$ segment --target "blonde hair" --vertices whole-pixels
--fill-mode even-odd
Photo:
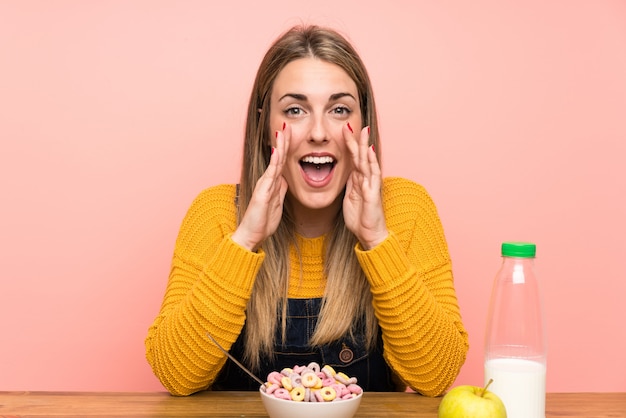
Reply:
[[[270,98],[273,83],[280,71],[291,61],[307,57],[313,57],[340,66],[354,81],[358,90],[362,120],[370,129],[370,144],[374,145],[380,161],[377,118],[371,83],[364,65],[355,50],[345,38],[333,30],[316,26],[295,26],[276,40],[266,53],[257,72],[248,107],[239,195],[238,218],[242,218],[250,201],[255,184],[267,168],[270,156],[269,125]],[[335,341],[346,335],[352,335],[358,325],[365,325],[366,344],[371,348],[375,345],[378,327],[373,308],[370,288],[354,252],[356,238],[346,227],[340,209],[333,229],[326,241],[324,268],[327,280],[317,325],[310,342],[314,347]],[[244,357],[249,366],[258,370],[262,357],[273,354],[278,317],[282,317],[281,327],[284,340],[286,326],[287,298],[290,271],[289,258],[290,245],[296,246],[294,221],[288,204],[284,204],[282,219],[275,233],[266,239],[261,246],[265,254],[265,259],[256,279],[247,309]]]

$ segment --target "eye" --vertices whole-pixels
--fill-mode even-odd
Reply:
[[[349,108],[345,106],[341,105],[333,108],[333,109],[330,111],[336,115],[341,116],[346,116],[350,114],[352,112],[350,108]]]
[[[286,116],[291,116],[291,117],[295,116],[299,116],[303,114],[304,112],[302,108],[295,106],[293,106],[288,108],[283,111]]]

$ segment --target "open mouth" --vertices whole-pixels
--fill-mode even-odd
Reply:
[[[328,156],[306,156],[299,161],[303,171],[308,178],[313,181],[322,181],[331,173],[336,163],[332,157]]]

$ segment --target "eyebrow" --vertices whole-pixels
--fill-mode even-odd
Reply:
[[[329,101],[335,101],[344,97],[350,97],[354,100],[356,101],[356,99],[352,94],[345,92],[339,92],[341,93],[332,94],[329,99],[331,100]]]
[[[288,93],[279,98],[279,102],[285,99],[286,98],[292,98],[299,101],[305,101],[307,100],[307,96],[303,94],[295,93]],[[335,101],[347,96],[347,97],[351,97],[352,99],[356,101],[356,99],[351,93],[343,92],[339,92],[341,93],[337,93],[330,95],[329,100],[330,101]]]

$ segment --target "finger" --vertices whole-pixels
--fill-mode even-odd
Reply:
[[[278,168],[278,154],[276,145],[276,141],[275,139],[274,144],[271,148],[271,153],[268,165],[260,180],[269,179],[275,179],[277,174]]]
[[[370,169],[372,175],[376,176],[380,176],[381,174],[381,170],[380,166],[374,146],[375,145],[372,145],[367,148],[368,161]]]
[[[275,134],[274,144],[272,148],[269,165],[265,173],[268,177],[275,181],[281,176],[286,160],[288,141],[283,131],[275,131],[274,136]]]
[[[370,156],[371,148],[369,145],[369,127],[365,127],[361,129],[359,137],[359,149],[360,165],[359,170],[364,176],[368,178],[371,176],[372,172],[370,164],[371,164]]]
[[[283,122],[283,129],[278,133],[278,137],[281,137],[282,139],[280,146],[280,153],[279,157],[280,161],[281,172],[282,174],[282,168],[286,163],[289,147],[291,135],[291,127]]]
[[[353,164],[355,168],[358,166],[359,156],[359,146],[357,138],[354,134],[352,129],[349,124],[345,124],[342,130],[343,137],[352,159]]]
[[[280,203],[281,207],[283,206],[285,198],[288,188],[288,184],[286,180],[282,175],[279,180],[280,182],[280,191],[279,189],[280,196]]]
[[[344,137],[349,150],[352,156],[353,163],[355,172],[358,176],[367,177],[371,176],[371,170],[369,166],[369,129],[366,127],[361,129],[360,133],[358,135],[354,135],[349,128],[344,129]]]
[[[369,180],[369,187],[371,192],[374,193],[379,194],[382,183],[382,175],[379,163],[378,162],[375,151],[370,147],[368,149],[368,157],[370,173]]]

